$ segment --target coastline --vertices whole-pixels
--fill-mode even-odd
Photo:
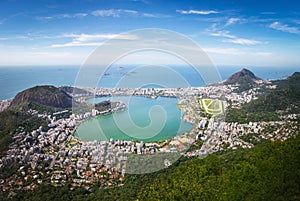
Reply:
[[[72,137],[73,136],[79,140],[82,141],[76,136],[75,135],[76,131],[80,125],[90,120],[95,119],[101,118],[101,117],[113,114],[114,113],[121,112],[127,110],[127,106],[124,103],[120,102],[116,102],[120,104],[120,105],[124,105],[125,106],[117,110],[113,110],[116,108],[118,108],[120,107],[118,106],[117,106],[114,108],[111,108],[107,111],[102,111],[102,115],[98,110],[94,110],[96,111],[96,115],[94,117],[93,115],[89,116],[86,118],[82,119],[77,122],[75,127],[72,133]],[[98,111],[98,115],[97,113]],[[106,113],[103,113],[104,112]]]
[[[0,66],[0,68],[5,69],[4,71],[0,71],[0,78],[1,76],[0,84],[3,88],[1,90],[0,99],[3,100],[12,98],[19,92],[28,88],[38,85],[70,86],[74,86],[75,84],[77,74],[79,70],[79,66],[75,66],[62,69],[62,66],[44,66],[41,68],[37,68],[29,66],[7,67]],[[274,80],[283,79],[289,76],[294,72],[298,72],[300,71],[299,67],[272,67],[256,66],[258,67],[244,66],[254,72],[263,79],[268,80]],[[223,65],[217,67],[221,77],[223,81],[224,80],[234,73],[240,70],[243,66],[228,66]],[[100,85],[95,87],[108,87],[112,88],[116,85],[111,84],[116,81],[123,76],[120,74],[115,78],[111,80],[112,76],[105,76],[103,79],[105,85]],[[200,83],[196,81],[193,77],[186,77],[186,79],[192,81],[192,87],[200,87],[205,86],[205,83]],[[16,75],[23,75],[24,78],[32,80],[29,84],[25,79],[15,79]],[[126,69],[130,70],[131,66],[126,66]],[[33,68],[35,73],[33,75],[32,73]]]
[[[169,98],[176,99],[176,105],[177,108],[180,112],[180,119],[181,121],[186,123],[192,126],[193,126],[193,124],[194,123],[183,120],[183,115],[186,115],[182,112],[181,108],[178,107],[178,102],[180,101],[180,97],[172,96],[165,96],[167,95],[161,96],[157,95],[155,99],[160,98]],[[190,131],[190,129],[187,131],[182,132],[184,133],[177,133],[173,135],[171,136],[173,137],[169,137],[162,139],[152,141],[150,142],[164,141],[168,140],[172,140],[172,138],[179,136],[177,135],[182,135],[189,131]],[[87,119],[83,120],[81,120],[80,125],[83,123],[88,121],[92,119],[97,119],[102,117],[104,115],[98,115],[100,116],[91,117]],[[129,97],[139,97],[143,98],[152,99],[150,95],[146,96],[136,95],[132,96]],[[142,140],[134,139],[127,139],[125,140],[132,141],[140,141]],[[74,137],[76,133],[77,128],[78,130],[79,124],[74,131]],[[112,97],[110,96],[103,96],[103,95],[99,97],[101,98],[104,97]],[[113,113],[108,113],[104,116],[110,115]],[[128,95],[122,95],[124,96],[120,96],[120,97],[124,97]],[[85,99],[86,100],[90,99],[89,98]],[[113,138],[115,140],[119,140],[114,138]],[[99,141],[103,141],[101,140],[96,140]],[[192,129],[194,127],[191,127],[191,128]],[[80,140],[79,137],[78,139]],[[101,100],[100,102],[102,102]],[[118,110],[117,112],[119,112]],[[85,141],[84,139],[83,141]],[[179,128],[180,130],[180,127]]]

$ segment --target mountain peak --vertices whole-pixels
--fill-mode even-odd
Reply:
[[[290,78],[299,78],[300,76],[300,72],[295,72],[290,76],[288,77]]]
[[[49,86],[48,85],[44,86],[36,86],[25,90],[17,94],[13,100],[11,104],[11,106],[16,106],[21,105],[25,103],[35,103],[40,105],[53,107],[58,108],[71,108],[72,106],[72,97],[61,90],[53,86]]]
[[[236,73],[235,73],[229,77],[226,81],[226,83],[238,83],[240,79],[248,79],[253,81],[257,83],[264,81],[262,79],[257,77],[254,73],[249,70],[245,68],[242,69],[242,70]]]
[[[243,68],[240,72],[249,74],[253,74],[254,76],[254,73],[249,70],[245,68]]]
[[[227,85],[236,85],[240,86],[234,91],[239,92],[240,92],[251,89],[252,88],[264,82],[261,78],[256,77],[254,73],[249,70],[245,68],[244,67],[241,71],[237,72],[232,75],[226,80],[223,83]]]

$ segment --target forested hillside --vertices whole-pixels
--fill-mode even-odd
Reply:
[[[264,92],[259,96],[257,100],[254,100],[249,103],[244,104],[241,108],[237,109],[229,109],[226,115],[226,121],[230,122],[234,122],[247,123],[250,121],[265,121],[278,120],[278,114],[280,115],[293,113],[298,115],[300,112],[300,73],[296,72],[291,76],[286,79],[273,81],[271,85],[276,85],[276,89],[270,89],[266,88]]]
[[[11,200],[29,200],[33,201],[42,199],[45,200],[96,200],[238,200],[300,200],[300,137],[298,134],[295,138],[291,138],[284,142],[278,141],[266,141],[260,145],[251,150],[247,149],[241,149],[228,151],[222,154],[213,154],[203,159],[197,158],[185,159],[183,158],[168,168],[155,173],[142,175],[127,175],[124,186],[107,189],[98,189],[96,185],[92,189],[92,193],[82,189],[71,191],[66,187],[59,188],[51,186],[42,186],[33,191],[28,191],[23,193],[19,193]]]

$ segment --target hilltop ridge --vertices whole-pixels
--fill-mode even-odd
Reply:
[[[11,108],[13,107],[17,107],[21,105],[33,103],[34,104],[51,107],[58,108],[71,108],[72,106],[72,97],[62,90],[54,86],[46,85],[44,86],[36,86],[25,90],[17,94],[14,98],[10,106]]]
[[[263,81],[264,80],[258,77],[251,71],[245,68],[244,68],[240,71],[235,73],[228,78],[225,82],[228,83],[233,83],[240,82],[241,77],[242,78],[245,79],[249,78],[254,82],[259,83]]]
[[[245,68],[244,67],[241,71],[237,72],[232,75],[226,80],[222,83],[224,84],[227,85],[237,85],[239,86],[236,92],[240,92],[251,89],[259,84],[266,82],[262,79],[258,77],[252,72],[249,70]]]

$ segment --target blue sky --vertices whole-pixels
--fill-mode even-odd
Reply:
[[[242,0],[233,1],[221,0],[153,0],[111,0],[107,1],[95,0],[70,0],[66,1],[56,0],[1,0],[0,5],[0,66],[27,65],[80,65],[100,45],[105,41],[115,37],[118,33],[127,32],[135,29],[152,28],[168,29],[185,35],[195,41],[209,56],[216,65],[257,66],[291,66],[296,67],[300,65],[299,55],[300,51],[300,2],[296,1],[278,0],[274,1]]]

